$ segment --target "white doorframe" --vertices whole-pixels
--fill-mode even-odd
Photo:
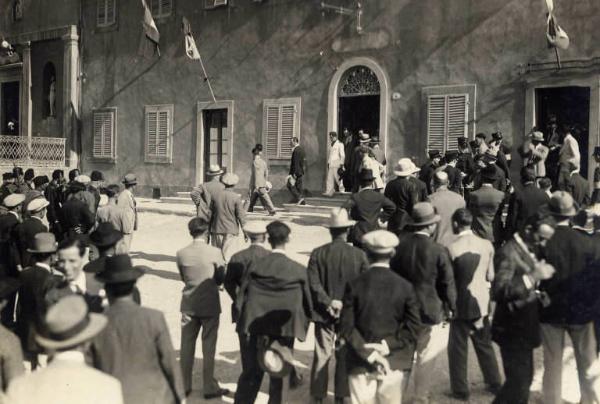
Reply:
[[[234,172],[233,159],[234,124],[233,120],[234,112],[234,100],[224,100],[226,101],[208,102],[198,102],[197,107],[197,119],[196,140],[195,151],[196,149],[195,168],[195,172],[194,185],[202,183],[204,179],[204,175],[203,174],[206,168],[204,162],[204,138],[205,134],[204,127],[204,111],[208,110],[227,109],[227,126],[229,133],[228,168],[229,172]]]

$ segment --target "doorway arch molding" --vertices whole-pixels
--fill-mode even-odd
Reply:
[[[344,61],[336,70],[331,80],[328,95],[328,132],[334,131],[338,131],[339,87],[341,80],[348,69],[357,66],[366,66],[374,72],[380,84],[379,130],[380,144],[387,154],[389,116],[388,114],[390,101],[390,83],[388,75],[385,71],[374,59],[367,57],[354,57]]]

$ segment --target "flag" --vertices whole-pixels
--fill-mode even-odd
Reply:
[[[182,25],[183,31],[185,39],[185,50],[186,54],[190,59],[195,60],[200,60],[200,55],[195,42],[193,35],[191,31],[191,27],[189,21],[183,16]]]
[[[144,33],[145,37],[151,41],[155,44],[159,55],[161,54],[158,47],[159,45],[160,34],[154,21],[150,10],[147,5],[145,0],[141,0],[144,11],[144,15],[142,25],[143,23]]]
[[[546,38],[547,36],[548,46],[551,48],[568,49],[570,42],[569,38],[567,34],[558,24],[554,15],[554,7],[553,0],[546,0],[546,4],[548,9],[547,23]]]

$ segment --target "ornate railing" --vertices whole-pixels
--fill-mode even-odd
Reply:
[[[12,164],[25,167],[63,167],[65,164],[65,138],[39,137],[34,137],[30,138],[21,136],[0,136],[0,164]]]

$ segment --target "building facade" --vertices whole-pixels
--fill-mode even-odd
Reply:
[[[297,135],[306,151],[308,168],[305,184],[312,193],[320,193],[324,187],[329,131],[362,130],[378,136],[390,162],[407,155],[423,163],[428,149],[453,149],[459,136],[502,131],[507,142],[517,147],[535,124],[543,129],[553,115],[562,123],[580,126],[584,175],[593,171],[590,155],[600,136],[600,31],[600,3],[596,0],[581,0],[568,5],[557,3],[556,18],[572,39],[569,49],[560,51],[562,69],[557,70],[557,55],[546,43],[546,10],[544,1],[442,0],[380,0],[359,2],[350,0],[147,0],[160,34],[160,56],[143,37],[141,0],[0,0],[1,32],[21,56],[21,65],[0,68],[1,91],[0,112],[14,100],[9,83],[19,77],[19,131],[15,135],[65,138],[65,166],[102,170],[111,181],[128,172],[136,172],[143,193],[159,188],[162,195],[185,190],[204,180],[204,171],[210,163],[218,163],[241,176],[240,189],[248,186],[252,146],[263,142],[274,188],[282,189],[289,168],[290,138]],[[209,80],[204,75],[199,62],[186,57],[181,18],[189,20]],[[51,112],[49,99],[54,91],[55,104]],[[215,102],[208,87],[209,81],[214,91]]]

